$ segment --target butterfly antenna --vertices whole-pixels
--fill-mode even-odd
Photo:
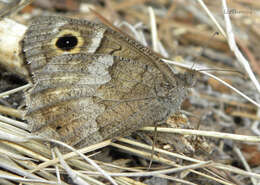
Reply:
[[[245,75],[242,71],[230,69],[223,69],[215,68],[212,68],[208,69],[201,69],[197,71],[212,71],[216,72],[217,71],[224,72],[228,72],[239,73],[237,74],[241,75],[241,77],[245,78]]]

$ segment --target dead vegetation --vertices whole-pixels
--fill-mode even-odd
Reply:
[[[5,46],[1,41],[0,46],[1,55],[7,56],[1,59],[0,79],[0,184],[64,184],[163,184],[251,184],[256,185],[260,183],[260,133],[259,129],[260,113],[260,87],[258,81],[260,73],[260,18],[259,14],[260,5],[259,1],[235,0],[220,1],[200,0],[194,1],[186,0],[180,1],[160,0],[156,1],[142,0],[121,1],[117,0],[105,1],[70,0],[56,1],[43,1],[39,0],[21,10],[18,14],[10,16],[16,21],[26,25],[32,16],[43,14],[56,14],[80,18],[97,19],[89,10],[90,7],[107,19],[144,44],[149,46],[166,58],[165,62],[174,63],[176,69],[183,73],[192,70],[197,70],[197,83],[191,90],[188,97],[183,104],[181,114],[173,116],[164,125],[160,125],[157,129],[156,143],[153,148],[154,128],[147,127],[127,138],[118,138],[77,150],[71,148],[72,152],[62,155],[57,149],[49,150],[46,146],[46,141],[56,143],[58,141],[46,140],[32,136],[26,129],[28,124],[22,118],[25,107],[22,91],[30,87],[26,80],[26,73],[19,54],[15,57],[9,57],[7,52],[14,52],[1,49]],[[152,155],[153,162],[150,169],[147,169]],[[11,62],[15,59],[17,65]]]

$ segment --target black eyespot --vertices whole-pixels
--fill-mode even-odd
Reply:
[[[70,34],[67,34],[62,36],[57,40],[56,45],[56,46],[62,50],[67,51],[71,50],[72,49],[76,47],[74,46],[77,46],[78,41],[77,37]]]

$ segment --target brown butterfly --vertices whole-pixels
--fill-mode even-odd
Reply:
[[[161,61],[158,55],[126,35],[114,30],[103,24],[62,17],[48,16],[34,19],[26,33],[23,43],[23,49],[26,61],[29,65],[29,70],[32,75],[33,86],[26,95],[27,112],[26,117],[29,123],[30,129],[34,134],[59,140],[76,147],[93,144],[113,137],[128,135],[140,128],[165,120],[170,115],[178,111],[181,104],[186,95],[187,89],[191,84],[187,79],[190,75],[175,75],[169,66]]]

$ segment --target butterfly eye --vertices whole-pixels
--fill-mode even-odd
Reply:
[[[78,42],[78,41],[77,37],[70,34],[66,34],[68,35],[64,35],[59,38],[56,42],[56,46],[62,50],[64,51],[68,51],[76,47],[74,46],[77,46]]]

